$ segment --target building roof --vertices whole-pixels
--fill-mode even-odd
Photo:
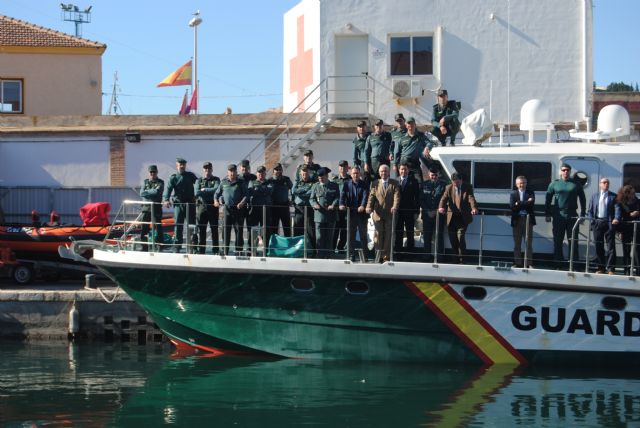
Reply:
[[[0,15],[0,47],[47,48],[74,48],[95,49],[102,52],[106,49],[106,45],[98,42],[88,40],[36,25],[17,19]]]

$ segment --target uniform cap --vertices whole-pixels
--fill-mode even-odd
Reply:
[[[266,172],[266,168],[263,164],[262,166],[258,167],[257,172],[263,173]]]
[[[346,166],[348,166],[349,165],[347,160],[341,160],[338,165],[341,167]]]
[[[383,126],[384,125],[384,121],[381,119],[380,119],[376,121],[375,124],[375,125],[379,126]]]
[[[437,96],[448,96],[448,93],[446,89],[439,89],[437,92]]]
[[[332,171],[328,168],[326,167],[322,167],[318,169],[317,174],[319,176],[325,176]]]
[[[309,149],[304,152],[304,156],[309,156],[309,155],[313,156],[313,151]]]
[[[247,159],[243,159],[240,163],[241,166],[244,167],[249,167],[250,165],[250,161]]]
[[[561,168],[568,168],[570,170],[573,168],[567,163],[562,163],[560,167]]]
[[[401,119],[403,120],[405,119],[403,114],[401,113],[399,113],[395,115],[395,121],[397,121]]]
[[[158,169],[156,165],[149,165],[148,170],[148,172],[158,172]]]
[[[274,165],[273,170],[282,170],[283,168],[281,164],[279,163],[278,163]]]
[[[227,170],[231,171],[232,170],[236,170],[237,168],[236,164],[230,164],[227,166]]]
[[[210,162],[206,162],[203,164],[203,168],[206,169],[211,169],[212,167],[212,163]]]
[[[367,125],[366,121],[362,120],[363,121],[359,121],[357,124],[358,127],[363,127],[367,126]]]
[[[179,157],[177,158],[176,159],[176,163],[181,164],[185,164],[188,162],[183,158]]]
[[[410,117],[407,119],[407,123],[414,123],[416,122],[414,117]]]

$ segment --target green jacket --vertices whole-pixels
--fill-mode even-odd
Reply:
[[[249,184],[248,191],[250,199],[250,205],[255,207],[256,206],[268,206],[268,207],[272,205],[272,199],[273,187],[272,183],[268,179],[262,182],[256,179]]]
[[[432,120],[432,125],[436,128],[440,126],[439,123],[442,118],[446,119],[445,120],[445,124],[450,128],[459,126],[459,113],[456,101],[450,99],[445,106],[441,106],[438,104],[433,105]]]
[[[407,133],[403,134],[396,143],[394,158],[394,164],[397,166],[406,161],[413,168],[420,166],[420,159],[424,159],[423,151],[427,145],[427,139],[424,133],[418,131],[412,136]]]
[[[294,200],[294,204],[297,206],[309,206],[310,204],[309,202],[311,194],[311,190],[313,186],[314,182],[310,180],[305,182],[306,181],[298,180],[292,189],[292,193]]]
[[[578,199],[580,202],[580,216],[585,216],[586,212],[586,199],[583,188],[580,184],[570,178],[566,181],[561,179],[557,179],[550,183],[546,194],[545,205],[545,216],[550,217],[550,216],[573,217],[577,216],[577,208]],[[551,205],[555,196],[555,205]]]
[[[420,204],[423,211],[423,215],[425,215],[426,211],[430,211],[437,210],[446,186],[445,182],[441,180],[431,181],[433,180],[427,180],[422,183],[419,196]]]
[[[317,172],[321,166],[319,164],[313,163],[308,165],[310,180],[313,182],[317,181]],[[295,178],[297,183],[300,179],[300,171],[302,167],[305,164],[302,164],[297,167]]]
[[[395,149],[398,144],[400,139],[407,133],[407,128],[405,127],[404,129],[395,127],[390,133],[392,139],[390,147],[390,151],[391,155],[395,155]]]
[[[290,178],[286,176],[282,176],[279,178],[271,177],[268,181],[270,182],[273,190],[272,193],[272,200],[274,205],[289,205],[291,190],[293,186]]]
[[[163,200],[168,201],[170,200],[175,203],[191,203],[195,201],[195,196],[194,187],[197,177],[191,171],[185,171],[183,174],[175,173],[171,175],[169,179],[163,195]],[[172,191],[174,196],[171,198]]]
[[[196,199],[198,204],[203,205],[212,204],[214,200],[215,193],[220,186],[221,183],[219,177],[215,176],[210,177],[212,178],[202,177],[198,178],[195,184],[195,193]]]
[[[347,181],[351,181],[351,177],[348,173],[345,178],[340,177],[339,175],[335,175],[332,179],[331,181],[337,184],[338,184],[339,190],[341,194],[344,188],[344,183]]]
[[[336,214],[339,204],[340,190],[338,184],[334,182],[329,181],[325,184],[321,184],[320,182],[314,183],[311,191],[310,204],[314,209],[314,221],[317,223],[331,223],[336,221]],[[329,205],[333,207],[333,210],[328,210]]]
[[[368,134],[360,135],[358,134],[354,137],[353,142],[354,149],[353,154],[353,164],[358,166],[363,167],[366,161],[366,153],[365,153],[367,137],[371,134],[367,133]]]
[[[389,163],[389,156],[391,148],[392,137],[389,132],[384,131],[380,134],[373,133],[368,136],[365,149],[365,159],[370,168],[372,167],[372,160],[375,160],[380,163]]]
[[[239,178],[233,183],[227,178],[224,178],[221,182],[220,186],[216,192],[214,198],[221,204],[225,205],[225,211],[230,212],[231,208],[236,208],[238,204],[247,199],[248,197],[247,183],[243,180]]]
[[[151,202],[161,203],[163,194],[164,186],[164,181],[159,178],[153,181],[149,179],[145,179],[141,187],[140,191],[140,195],[144,201]],[[149,212],[152,208],[148,205],[143,205],[141,209],[143,211]],[[157,211],[161,212],[161,206],[159,205],[154,208]]]

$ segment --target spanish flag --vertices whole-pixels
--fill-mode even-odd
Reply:
[[[192,62],[190,59],[188,62],[179,68],[168,76],[162,81],[156,87],[174,86],[191,85],[192,77]]]

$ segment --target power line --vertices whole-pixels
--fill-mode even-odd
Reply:
[[[265,97],[282,96],[282,93],[269,93],[265,94],[255,94],[233,95],[204,96],[200,96],[201,99],[213,99],[236,98],[252,98]],[[145,98],[177,99],[182,99],[182,96],[160,95],[153,95],[131,94],[125,94],[118,92],[117,96],[120,97]],[[102,95],[105,96],[110,96],[114,94],[111,92],[103,92]]]

